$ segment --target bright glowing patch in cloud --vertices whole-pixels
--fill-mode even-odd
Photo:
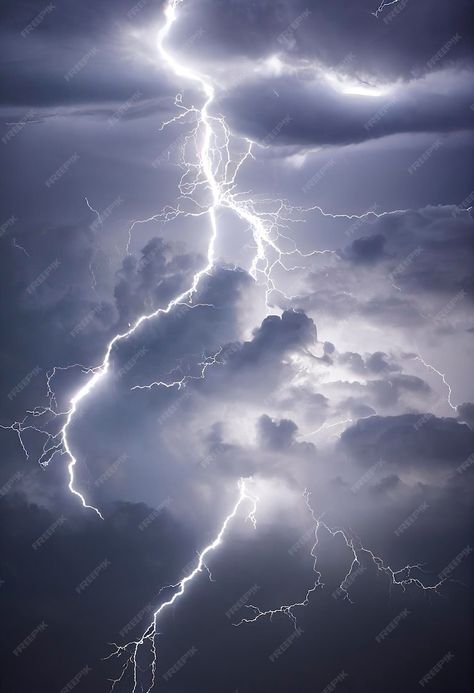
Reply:
[[[339,75],[335,73],[325,73],[326,80],[338,91],[344,94],[371,97],[379,97],[387,94],[392,91],[392,87],[386,85],[382,86],[362,82],[354,81],[347,77]]]

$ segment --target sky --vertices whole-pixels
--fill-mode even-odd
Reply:
[[[256,693],[472,691],[472,513],[474,460],[472,163],[474,111],[471,0],[331,0],[81,0],[4,0],[1,7],[0,168],[1,365],[0,574],[2,676],[7,691],[70,692]]]

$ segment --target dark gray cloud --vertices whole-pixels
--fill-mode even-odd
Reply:
[[[474,403],[462,403],[458,408],[458,415],[461,421],[467,423],[472,430],[474,427]]]
[[[270,450],[283,450],[289,447],[293,444],[295,434],[297,430],[296,424],[290,420],[284,419],[278,422],[273,420],[265,414],[259,419],[258,426],[258,433],[262,446]]]
[[[291,74],[266,79],[262,89],[262,81],[256,79],[236,87],[224,101],[227,111],[231,113],[233,125],[245,134],[258,140],[263,140],[285,119],[289,123],[282,127],[278,139],[278,144],[297,144],[301,146],[344,145],[404,133],[429,133],[433,135],[432,147],[436,150],[442,146],[441,134],[472,129],[472,118],[470,85],[471,79],[469,72],[444,71],[394,88],[392,92],[373,97],[341,93],[318,75],[310,79]],[[449,103],[443,95],[447,89],[450,94]]]
[[[208,57],[242,56],[256,58],[279,52],[294,58],[319,61],[324,65],[333,67],[338,66],[349,73],[390,78],[410,75],[412,69],[426,69],[426,63],[444,44],[450,37],[459,32],[462,36],[455,59],[468,60],[472,59],[470,11],[469,0],[461,0],[449,8],[440,0],[434,4],[426,0],[404,3],[403,11],[396,12],[393,21],[383,21],[393,8],[388,8],[378,20],[372,14],[380,3],[364,0],[356,5],[348,0],[337,0],[328,7],[322,0],[266,1],[250,4],[238,1],[229,4],[222,0],[202,0],[189,6],[183,21],[183,35],[189,32],[191,26],[203,26],[207,32],[206,49]],[[235,25],[242,27],[241,31],[235,32]]]
[[[274,315],[265,318],[261,326],[254,331],[253,339],[243,344],[241,348],[231,356],[231,362],[238,367],[249,365],[255,366],[261,360],[273,356],[278,357],[292,348],[303,348],[313,343],[317,337],[316,325],[304,313],[290,310],[283,313],[281,317]]]
[[[355,372],[359,374],[366,374],[364,373],[376,374],[391,373],[400,369],[399,365],[389,362],[387,354],[382,352],[377,352],[367,355],[364,359],[359,353],[349,352],[345,352],[338,355],[338,362],[348,366]]]
[[[384,250],[386,239],[382,234],[376,234],[371,236],[363,237],[354,240],[347,248],[343,250],[341,254],[343,258],[354,263],[366,264],[370,264],[386,257]]]
[[[383,458],[400,470],[418,465],[429,468],[440,466],[451,472],[468,457],[474,448],[474,437],[469,428],[453,419],[439,419],[433,415],[406,414],[394,417],[373,417],[359,421],[341,434],[341,443],[360,464],[367,467]]]

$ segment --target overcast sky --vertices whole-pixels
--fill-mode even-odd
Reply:
[[[229,524],[223,541],[180,599],[158,619],[156,689],[171,693],[352,692],[470,691],[472,687],[470,607],[474,433],[473,350],[473,69],[471,0],[357,0],[182,0],[165,45],[171,56],[212,83],[213,171],[241,207],[258,213],[284,256],[267,278],[249,218],[218,204],[214,259],[208,272],[210,186],[197,167],[204,134],[198,120],[206,98],[196,82],[176,75],[158,51],[157,36],[164,21],[164,2],[119,0],[3,0],[1,29],[0,150],[2,156],[0,197],[2,464],[0,471],[2,664],[7,690],[16,692],[107,691],[126,663],[126,656],[106,658],[118,646],[140,638],[175,584],[194,569],[202,548],[213,541],[239,496],[240,477],[258,499],[254,528],[246,501]],[[112,339],[186,290],[200,277],[192,302],[149,320],[113,347],[108,372],[80,403],[68,428],[69,454],[60,435],[75,394],[88,383]],[[148,690],[151,652],[144,646],[138,659],[136,689],[131,666],[114,689],[119,692]],[[302,601],[320,574],[321,579],[304,606],[236,626],[242,618]],[[397,587],[362,545],[394,570],[416,565],[396,578],[416,577],[418,583]],[[70,453],[76,460],[74,486],[103,519],[68,489]],[[356,563],[341,534],[330,534],[339,527],[360,551]],[[315,522],[323,517],[314,566]],[[268,244],[268,266],[279,258]],[[188,114],[162,128],[186,107]]]

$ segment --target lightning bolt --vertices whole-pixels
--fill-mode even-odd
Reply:
[[[218,237],[218,214],[225,209],[232,212],[250,233],[255,251],[249,269],[250,276],[265,289],[266,306],[270,309],[270,296],[274,291],[290,299],[276,284],[274,274],[279,267],[286,272],[301,268],[290,261],[335,252],[330,250],[315,250],[305,253],[298,249],[294,240],[285,234],[290,224],[304,222],[306,213],[313,211],[325,217],[349,219],[380,218],[389,214],[399,214],[408,210],[398,210],[378,213],[371,210],[363,214],[332,214],[317,206],[307,209],[293,206],[283,199],[252,198],[246,193],[237,191],[237,178],[243,165],[254,158],[256,144],[247,138],[237,138],[232,135],[223,116],[214,113],[215,87],[208,77],[180,62],[166,49],[166,41],[177,18],[177,10],[184,0],[169,0],[164,9],[165,20],[158,34],[157,43],[159,53],[164,63],[172,73],[196,85],[205,99],[201,107],[186,106],[180,93],[175,100],[177,114],[162,124],[161,130],[171,125],[194,123],[192,130],[184,139],[181,148],[181,161],[184,171],[179,182],[179,195],[177,203],[146,219],[133,221],[129,229],[127,251],[136,225],[155,220],[171,221],[180,217],[206,217],[210,230],[205,265],[193,276],[190,286],[164,306],[139,316],[128,330],[115,335],[108,343],[101,363],[93,367],[77,364],[55,367],[47,375],[47,391],[48,405],[29,410],[23,419],[3,428],[14,430],[27,459],[29,455],[22,433],[33,430],[45,439],[39,461],[43,467],[48,465],[56,454],[66,455],[68,460],[69,490],[82,504],[103,519],[100,510],[89,503],[76,485],[75,472],[77,461],[70,443],[70,429],[89,396],[111,371],[111,358],[115,348],[138,331],[141,326],[182,306],[194,309],[208,304],[191,304],[203,278],[210,275],[216,264],[216,241]],[[258,498],[247,491],[247,479],[240,479],[238,498],[232,510],[225,518],[215,539],[199,553],[196,567],[180,581],[167,587],[174,590],[171,598],[161,604],[140,639],[123,645],[114,644],[115,650],[106,658],[127,656],[120,677],[112,682],[113,688],[131,667],[133,674],[133,693],[140,687],[137,658],[145,646],[151,654],[149,693],[155,684],[157,653],[155,643],[160,616],[183,595],[192,581],[204,570],[211,576],[205,559],[220,546],[229,525],[245,503],[251,504],[247,518],[256,527],[255,516]],[[349,599],[345,586],[355,566],[360,564],[360,554],[367,554],[379,570],[388,575],[392,584],[404,587],[413,584],[423,589],[436,591],[441,583],[428,587],[410,573],[421,566],[410,566],[394,571],[370,550],[363,547],[341,529],[332,529],[315,515],[310,505],[310,495],[306,491],[304,497],[315,526],[315,542],[311,550],[316,578],[303,600],[267,612],[252,606],[255,615],[240,622],[252,622],[263,617],[281,613],[287,616],[296,624],[295,609],[307,605],[312,593],[323,585],[316,554],[321,529],[343,539],[352,556],[350,567],[339,587]],[[86,378],[85,383],[73,394],[65,411],[59,409],[53,386],[56,373],[77,368]],[[222,346],[213,356],[203,356],[199,375],[188,375],[169,381],[155,381],[132,389],[160,387],[180,389],[192,380],[204,379],[207,369],[223,362]],[[48,422],[36,424],[44,418],[61,422],[59,430],[52,434],[48,429]],[[86,204],[102,224],[100,215],[85,198]],[[194,158],[188,156],[189,148],[194,148]],[[382,11],[389,3],[382,3],[378,11]]]
[[[255,605],[244,605],[253,612],[251,616],[242,619],[234,626],[239,626],[245,623],[253,623],[262,618],[272,619],[277,613],[289,617],[296,630],[297,626],[297,620],[294,610],[308,605],[312,594],[319,588],[323,588],[322,573],[317,569],[318,556],[316,552],[319,544],[319,533],[322,528],[334,538],[341,537],[350,552],[351,558],[349,569],[341,581],[338,589],[345,599],[352,603],[348,590],[348,584],[354,569],[362,567],[361,554],[366,554],[378,570],[390,579],[390,587],[395,586],[401,587],[404,591],[411,584],[423,590],[437,593],[440,586],[445,582],[445,577],[432,585],[425,585],[420,578],[411,574],[414,570],[422,571],[422,564],[408,565],[396,570],[385,564],[382,558],[377,555],[371,550],[361,545],[360,541],[350,536],[343,530],[339,528],[332,528],[322,521],[322,516],[316,517],[310,502],[310,492],[305,490],[303,496],[314,525],[314,543],[309,554],[313,559],[313,571],[317,577],[307,590],[302,600],[263,611]]]
[[[155,684],[157,657],[155,638],[159,634],[157,630],[159,617],[184,594],[188,586],[204,569],[208,573],[209,579],[213,581],[212,576],[206,564],[206,558],[220,546],[229,524],[235,518],[242,506],[246,503],[250,504],[250,509],[246,517],[256,529],[256,513],[258,498],[249,493],[247,489],[248,479],[241,478],[238,483],[239,493],[238,498],[232,510],[225,518],[215,539],[199,553],[196,567],[178,583],[162,588],[175,590],[171,598],[161,604],[158,609],[154,612],[152,621],[139,639],[123,645],[112,644],[116,649],[104,659],[108,659],[126,654],[127,658],[123,666],[120,676],[112,681],[112,690],[122,679],[131,666],[133,673],[133,684],[132,693],[136,691],[139,684],[139,679],[137,658],[142,647],[148,645],[152,658],[149,669],[150,673],[150,683],[145,693],[149,693]]]
[[[452,387],[446,379],[446,375],[438,370],[432,365],[426,362],[423,357],[418,354],[415,359],[418,360],[427,368],[438,375],[442,380],[443,383],[446,387],[448,392],[447,397],[447,401],[449,405],[452,410],[457,411],[457,406],[453,404],[451,397],[452,397]]]

